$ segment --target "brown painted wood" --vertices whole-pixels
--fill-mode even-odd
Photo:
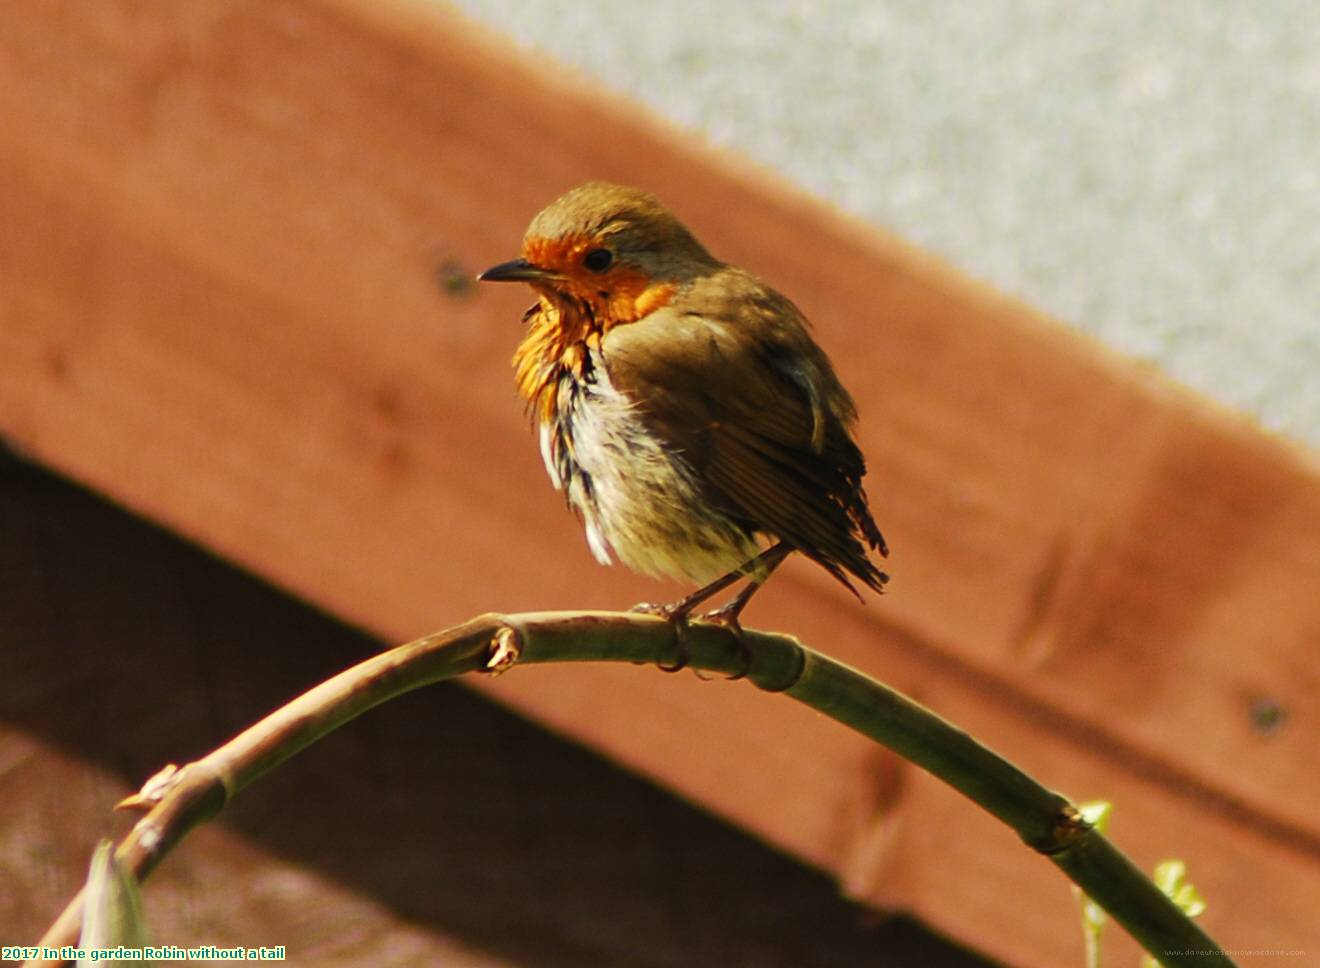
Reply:
[[[775,968],[828,964],[891,968],[988,968],[987,963],[900,919],[864,918],[827,880],[698,809],[467,691],[447,684],[371,711],[244,792],[216,822],[194,831],[152,876],[142,895],[154,942],[191,946],[286,945],[287,963],[302,968],[583,968],[720,968],[739,963]],[[376,642],[91,495],[0,452],[0,743],[0,944],[37,939],[84,878],[95,839],[122,833],[138,818],[110,810],[163,762],[214,747],[253,718],[378,647]]]
[[[811,567],[793,563],[753,607],[750,622],[783,628],[919,694],[1073,795],[1120,798],[1119,840],[1141,856],[1183,855],[1213,904],[1206,923],[1229,944],[1320,949],[1320,938],[1286,898],[1315,897],[1320,884],[1317,637],[1320,633],[1320,475],[1314,461],[889,238],[850,221],[465,25],[429,2],[330,0],[138,5],[125,2],[3,5],[0,17],[0,430],[33,455],[340,616],[396,640],[494,608],[611,607],[677,592],[592,564],[578,529],[545,482],[506,370],[526,295],[442,285],[513,254],[527,218],[559,190],[592,176],[655,188],[717,253],[762,273],[803,306],[859,402],[874,505],[893,547],[891,593],[860,608]],[[679,790],[814,864],[843,873],[863,895],[914,908],[948,932],[1020,964],[1056,964],[1078,953],[1067,886],[1008,837],[987,835],[970,807],[820,719],[742,685],[707,684],[641,669],[526,669],[482,688]],[[1280,727],[1264,732],[1250,715],[1264,701],[1286,711]]]

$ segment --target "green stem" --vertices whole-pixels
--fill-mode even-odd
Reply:
[[[746,657],[727,629],[698,624],[688,628],[683,640],[691,667],[726,674],[743,673],[762,690],[785,693],[882,744],[954,787],[1012,828],[1032,848],[1046,855],[1164,965],[1225,968],[1234,964],[1211,939],[1100,833],[1084,821],[1075,806],[920,704],[849,667],[804,647],[790,636],[745,631]],[[511,664],[569,661],[623,661],[653,663],[674,659],[675,640],[672,625],[658,618],[630,613],[548,613],[481,616],[463,625],[419,639],[362,662],[303,694],[205,757],[150,783],[129,805],[151,808],[115,850],[120,862],[142,880],[191,827],[213,816],[239,791],[305,747],[374,706],[419,687],[476,670],[499,671]],[[45,946],[73,944],[81,919],[81,895],[74,899],[40,942]]]

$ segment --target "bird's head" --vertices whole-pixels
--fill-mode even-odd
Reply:
[[[527,283],[560,306],[581,307],[603,327],[639,319],[667,304],[680,285],[720,265],[650,192],[603,182],[592,182],[576,187],[558,198],[534,217],[525,234],[520,258],[490,268],[477,277],[483,281],[519,281]]]

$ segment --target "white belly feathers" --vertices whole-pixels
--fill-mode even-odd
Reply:
[[[708,502],[682,455],[667,448],[664,441],[649,431],[637,407],[611,385],[604,361],[592,350],[590,371],[584,381],[565,373],[557,384],[554,417],[540,425],[540,447],[549,477],[583,521],[591,551],[602,564],[611,564],[611,552],[628,567],[655,577],[669,577],[705,583],[745,563],[762,550],[748,533]]]

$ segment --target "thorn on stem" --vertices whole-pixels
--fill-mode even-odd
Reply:
[[[1049,842],[1045,844],[1030,844],[1039,852],[1048,856],[1069,849],[1086,834],[1092,830],[1093,826],[1073,803],[1065,803],[1060,809],[1053,821]]]
[[[521,657],[522,649],[521,637],[515,628],[506,625],[501,627],[494,635],[491,644],[491,651],[484,668],[492,676],[498,676],[512,668]]]
[[[148,811],[161,801],[165,795],[175,784],[180,773],[176,764],[167,764],[143,784],[139,791],[124,798],[115,805],[115,810],[133,810]]]

